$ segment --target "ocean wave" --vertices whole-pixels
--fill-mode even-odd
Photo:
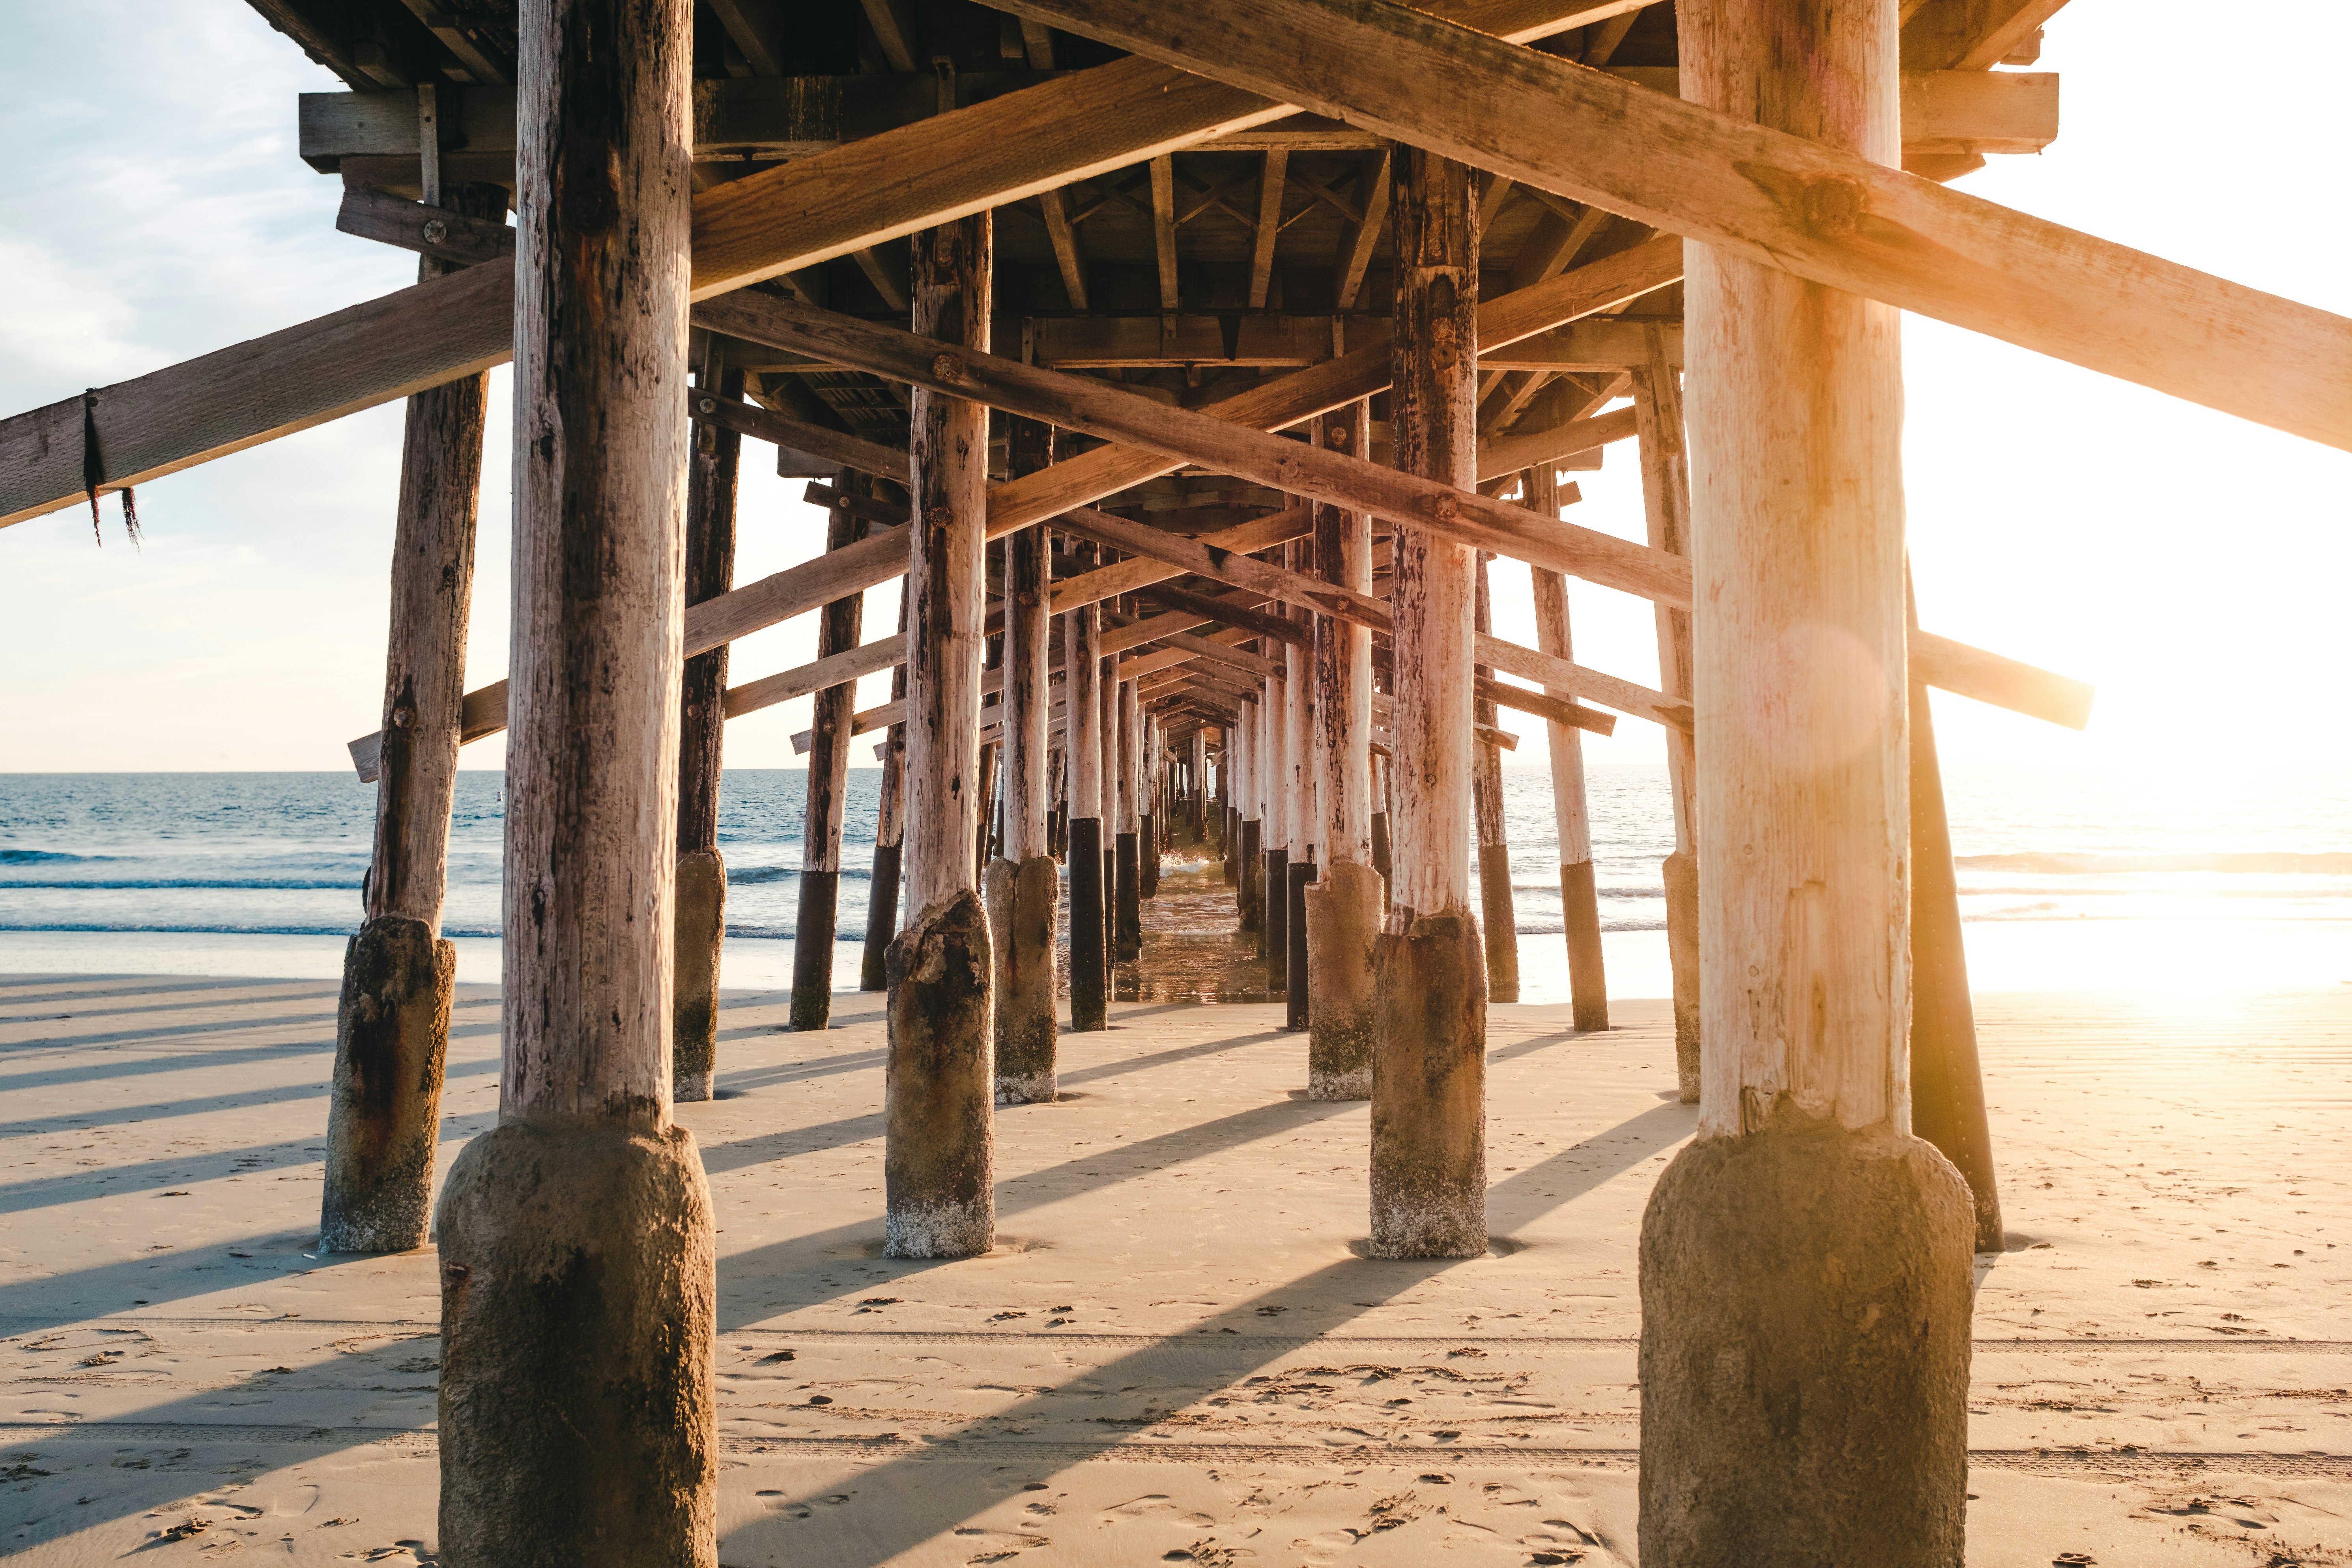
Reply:
[[[66,879],[36,880],[0,878],[0,889],[141,889],[359,890],[362,885],[358,879],[174,879],[171,878]]]
[[[739,868],[730,866],[727,872],[729,885],[756,885],[797,879],[802,874],[801,867],[753,866]],[[842,881],[867,881],[871,879],[870,868],[844,867],[838,874]]]
[[[0,848],[0,865],[35,865],[100,861],[115,858],[108,856],[84,856],[67,853],[13,848]]]
[[[2237,853],[2158,855],[2117,855],[2085,853],[2025,853],[1959,857],[1954,862],[1958,867],[2061,875],[2088,875],[2135,872],[2212,872],[2251,874],[2352,875],[2352,852],[2246,852]]]

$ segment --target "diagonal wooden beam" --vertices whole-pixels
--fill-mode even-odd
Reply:
[[[1066,192],[1057,188],[1039,194],[1049,237],[1065,286],[1069,309],[1082,312],[1088,309],[1087,263],[1081,241],[1069,214]]]
[[[1262,169],[1257,216],[1249,286],[1248,305],[1254,311],[1266,308],[1276,244],[1282,226],[1282,209],[1286,188],[1288,153],[1286,148],[1267,151]]]
[[[1001,0],[1005,8],[1259,92],[1278,94],[1316,111],[1801,276],[2341,448],[2352,449],[2352,321],[2005,208],[1840,150],[1713,111],[1402,5],[1362,0],[1192,0],[1179,8],[1130,0]]]
[[[1150,160],[1150,168],[1153,231],[1161,310],[1172,313],[1180,309],[1178,272],[1175,240],[1174,179],[1172,154],[1164,154]]]
[[[1083,71],[800,159],[700,194],[694,199],[694,293],[698,300],[787,274],[939,224],[1286,116],[1296,110],[1139,57]],[[498,260],[100,390],[89,416],[105,459],[106,490],[140,483],[503,363],[511,353],[512,265]],[[74,504],[82,498],[84,398],[79,395],[0,422],[0,527]],[[1534,38],[1570,26],[1588,10],[1557,0],[1433,0],[1439,10],[1506,38]]]
[[[1333,308],[1343,313],[1353,310],[1387,216],[1391,186],[1389,173],[1391,154],[1386,148],[1366,154],[1360,162],[1356,188],[1360,214],[1343,231],[1333,262]]]

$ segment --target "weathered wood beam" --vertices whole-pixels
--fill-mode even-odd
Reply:
[[[1665,229],[1809,279],[1926,315],[2340,448],[2352,449],[2352,321],[2036,219],[1842,150],[1675,99],[1402,6],[1357,5],[1351,0],[1200,0],[1176,9],[1122,0],[1006,0],[1006,8],[1302,106]]]
[[[511,262],[494,261],[89,395],[88,420],[104,457],[102,492],[155,478],[500,363],[511,351]],[[891,175],[868,167],[816,179],[806,171],[835,168],[824,155],[784,166],[812,184],[762,186],[788,216],[709,204],[768,175],[735,183],[696,198],[697,216],[712,213],[713,233],[697,252],[697,292],[715,293],[915,230],[921,223],[897,224],[894,193],[876,215],[874,190],[908,179],[968,213],[1061,183],[1059,177],[973,200],[929,185],[930,172],[954,167],[965,197],[990,185],[981,174],[1008,155],[995,139],[1025,132],[991,103],[928,121],[922,140],[897,144],[905,164]],[[83,498],[85,396],[75,396],[0,422],[0,527],[76,503]],[[1628,252],[1482,310],[1482,342],[1499,344],[1622,304],[1680,276],[1678,245]],[[1227,400],[1228,416],[1285,426],[1387,384],[1384,347]],[[1050,489],[1081,490],[1087,500],[1166,470],[1168,466],[1133,453],[1094,452],[1039,477]],[[779,261],[771,239],[781,232],[816,243]],[[1087,104],[1055,100],[1046,118],[1066,111],[1082,125]],[[1107,471],[1118,479],[1101,489],[1084,487]],[[1104,105],[1091,106],[1121,126],[1132,122]],[[1148,117],[1168,107],[1158,98],[1143,106]]]
[[[1087,267],[1083,244],[1071,219],[1065,191],[1056,187],[1038,194],[1049,237],[1062,279],[1069,309],[1080,311],[1088,310]]]
[[[1351,310],[1361,289],[1375,248],[1388,216],[1391,153],[1384,147],[1366,154],[1360,163],[1355,188],[1360,212],[1343,231],[1333,261],[1333,302],[1339,310]]]
[[[1262,166],[1248,293],[1249,307],[1253,311],[1265,309],[1269,293],[1273,264],[1282,223],[1282,211],[1287,183],[1288,150],[1276,148],[1266,151]]]

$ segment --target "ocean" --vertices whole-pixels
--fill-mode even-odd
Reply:
[[[2049,765],[1951,764],[1946,779],[1973,984],[1979,990],[2132,989],[2208,991],[2241,986],[2352,984],[2352,784],[2338,777],[2242,773],[2200,779],[2099,779]],[[360,917],[359,889],[370,850],[374,792],[345,773],[0,773],[0,970],[332,976]],[[728,984],[761,987],[789,983],[797,905],[804,774],[788,770],[739,770],[724,775],[719,833],[730,872]],[[1613,994],[1667,994],[1660,861],[1672,847],[1664,766],[1594,765],[1588,778],[1596,873]],[[1564,1000],[1567,986],[1549,773],[1540,767],[1503,770],[1526,1001]],[[461,773],[453,823],[445,932],[458,944],[462,978],[497,978],[503,774]],[[867,906],[879,769],[851,772],[836,962],[837,983],[852,986]]]

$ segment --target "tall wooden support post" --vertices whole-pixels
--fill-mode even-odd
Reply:
[[[1117,915],[1116,879],[1116,840],[1121,828],[1119,777],[1121,770],[1118,658],[1112,656],[1102,658],[1097,688],[1101,705],[1102,781],[1105,835],[1103,848],[1104,934],[1108,984],[1108,965],[1115,963]]]
[[[1475,553],[1470,548],[1401,525],[1395,537],[1393,574],[1394,900],[1380,945],[1370,1145],[1371,1245],[1376,1255],[1391,1258],[1473,1257],[1486,1250],[1484,1113],[1486,986],[1481,936],[1470,902]],[[1477,246],[1475,184],[1469,168],[1415,149],[1399,148],[1391,164],[1396,289],[1391,415],[1396,467],[1465,488],[1475,483]]]
[[[821,690],[815,695],[804,792],[803,845],[797,911],[790,1022],[793,1031],[824,1030],[829,1025],[843,837],[856,687],[853,680]],[[821,613],[816,655],[821,658],[856,648],[862,635],[862,592],[827,604]],[[843,506],[828,511],[827,551],[841,550],[866,537],[867,523]],[[866,477],[844,470],[835,481],[843,495],[863,498],[871,488]]]
[[[709,1100],[714,1094],[720,968],[725,930],[726,869],[717,841],[729,649],[723,645],[687,661],[681,689],[677,829],[673,943],[673,1098],[678,1101]],[[730,591],[733,573],[736,498],[741,437],[711,422],[695,424],[687,495],[686,600],[690,605]],[[710,335],[698,332],[698,399],[740,402],[744,380],[742,370],[726,365],[723,350]]]
[[[426,1238],[455,967],[454,948],[438,934],[446,894],[447,839],[457,763],[487,396],[486,373],[419,393],[408,399],[391,574],[391,611],[373,852],[363,894],[364,922],[347,945],[338,1013],[320,1245],[333,1252],[394,1252],[421,1247]],[[470,185],[426,193],[437,205],[478,217],[502,218],[506,194],[498,186]],[[420,281],[442,275],[445,264],[428,258],[420,265]],[[420,109],[437,120],[436,103]]]
[[[1261,948],[1270,993],[1286,994],[1288,974],[1289,750],[1287,741],[1287,706],[1285,682],[1276,675],[1263,679],[1259,705],[1261,755],[1259,766],[1263,852],[1260,871],[1262,909]],[[1261,653],[1279,658],[1283,647],[1261,641]]]
[[[1390,784],[1393,771],[1391,763],[1376,753],[1372,760],[1374,807],[1371,823],[1372,863],[1381,879],[1383,917],[1392,902],[1391,814],[1388,806]]]
[[[1547,721],[1567,953],[1570,973],[1572,1026],[1579,1031],[1604,1031],[1609,1026],[1605,968],[1591,850],[1587,792],[1580,731],[1555,721]],[[1563,660],[1573,661],[1572,640],[1565,577],[1539,567],[1530,569],[1539,650]],[[1559,514],[1556,471],[1547,463],[1528,473],[1528,504],[1542,516],[1556,520]],[[1566,700],[1569,692],[1548,688],[1548,694]]]
[[[693,1136],[671,1121],[672,920],[684,584],[692,19],[687,0],[524,0],[516,116],[520,227],[514,269],[515,515],[504,868],[501,1121],[467,1144],[451,1168],[436,1216],[441,1291],[439,1552],[454,1566],[716,1564],[715,1237],[709,1190]]]
[[[1314,658],[1311,647],[1286,641],[1282,647],[1285,747],[1286,811],[1289,845],[1286,886],[1286,1026],[1294,1032],[1308,1029],[1311,1015],[1309,950],[1306,927],[1306,897],[1317,878],[1318,772],[1314,765],[1312,728]],[[1287,545],[1288,569],[1305,574],[1312,574],[1314,543],[1311,537]],[[1288,618],[1311,624],[1311,612],[1293,608]]]
[[[1322,853],[1316,885],[1305,898],[1305,933],[1313,1006],[1308,1016],[1307,1094],[1314,1100],[1366,1100],[1371,1096],[1375,1016],[1375,952],[1381,927],[1383,879],[1373,864],[1371,773],[1371,633],[1360,626],[1318,615],[1314,626],[1312,764],[1317,775],[1318,836]],[[1318,502],[1315,512],[1314,561],[1320,580],[1364,595],[1373,588],[1370,515]],[[1361,400],[1321,417],[1314,433],[1318,446],[1360,457],[1370,449],[1370,405]]]
[[[1482,743],[1474,748],[1473,790],[1487,984],[1490,1002],[1517,1002],[1519,992],[1519,969],[1510,858],[1503,796],[1500,748]],[[1482,552],[1476,562],[1475,626],[1479,632],[1492,633],[1488,562]],[[1494,702],[1479,698],[1473,708],[1478,722],[1491,729],[1498,725],[1499,714]],[[1475,673],[1491,677],[1492,669],[1480,665]]]
[[[1972,1217],[1967,1184],[1933,1147],[1912,1135],[1907,1074],[1909,858],[1900,360],[1897,311],[1703,245],[1685,247],[1695,606],[1697,843],[1714,847],[1699,865],[1705,1053],[1697,1133],[1662,1176],[1646,1210],[1641,1247],[1641,1560],[1665,1568],[1827,1563],[1949,1568],[1963,1558]],[[1897,0],[1821,0],[1797,26],[1775,0],[1685,0],[1679,12],[1682,91],[1717,110],[1895,163],[1899,155]],[[1810,221],[1831,226],[1856,222],[1854,193],[1832,179],[1802,193]]]
[[[981,404],[917,388],[910,398],[910,565],[906,578],[908,688],[905,857],[908,921],[889,949],[888,1056],[886,1078],[886,1255],[902,1258],[970,1257],[992,1246],[993,949],[972,855],[980,816],[978,736],[984,623],[987,408]],[[989,347],[992,219],[985,212],[918,233],[911,247],[913,331],[940,342],[945,360],[960,346],[983,352]]]
[[[1051,1103],[1056,1096],[1055,957],[1059,870],[1052,856],[1048,819],[1048,751],[1052,614],[1049,537],[1044,526],[1034,526],[1007,538],[1005,560],[1003,784],[1005,856],[990,865],[984,884],[996,947],[995,1094],[999,1103]],[[1009,470],[1013,479],[1043,470],[1054,461],[1054,427],[1034,420],[1014,417],[1009,424]]]
[[[1064,612],[1065,724],[1069,785],[1067,839],[1071,1026],[1074,1032],[1107,1029],[1108,973],[1105,910],[1103,795],[1098,605],[1088,603]],[[1074,566],[1080,574],[1093,567],[1097,548],[1093,543],[1081,542],[1076,547]]]
[[[1700,880],[1697,861],[1696,770],[1693,732],[1671,728],[1665,731],[1675,849],[1663,865],[1675,1023],[1677,1070],[1683,1103],[1698,1103],[1700,1097],[1702,988]],[[1691,491],[1685,423],[1679,383],[1665,353],[1662,331],[1654,324],[1647,329],[1646,363],[1633,375],[1648,539],[1653,547],[1681,555],[1691,552]],[[1661,605],[1654,610],[1662,689],[1670,697],[1687,698],[1694,687],[1692,616]]]
[[[1116,958],[1121,962],[1133,961],[1140,954],[1140,870],[1142,725],[1136,683],[1130,679],[1118,681],[1117,691],[1117,778],[1118,798],[1115,876],[1115,916],[1113,927]]]
[[[1912,1011],[1909,1039],[1915,1131],[1943,1152],[1967,1181],[1972,1196],[1976,1251],[2002,1250],[2002,1221],[1969,982],[1949,830],[1927,686],[1915,680],[1909,692],[1912,900]]]
[[[859,988],[869,993],[887,991],[887,952],[896,930],[902,870],[906,727],[901,721],[888,728],[878,789],[877,823]],[[891,695],[893,702],[903,702],[906,693],[906,669],[903,662],[893,670]],[[903,638],[906,624],[906,597],[901,592],[897,630]]]

